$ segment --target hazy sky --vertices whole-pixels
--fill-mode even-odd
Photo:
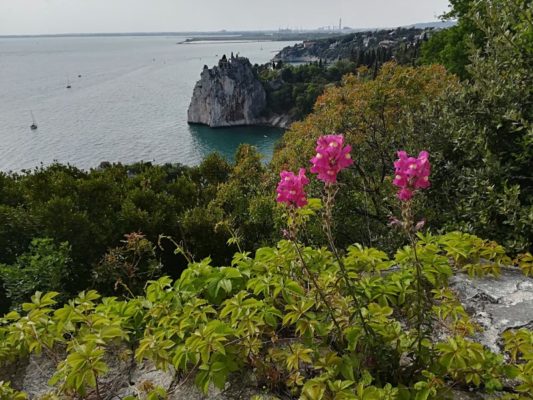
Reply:
[[[197,31],[226,29],[231,30],[274,29],[281,27],[297,27],[310,28],[338,24],[339,17],[343,17],[343,25],[356,28],[377,27],[390,27],[420,22],[434,21],[448,7],[448,0],[0,0],[0,35],[11,34],[29,34],[111,32]]]

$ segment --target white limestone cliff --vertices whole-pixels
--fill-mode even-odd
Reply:
[[[264,119],[263,114],[267,104],[265,90],[259,80],[255,75],[251,64],[247,58],[241,57],[236,57],[232,56],[227,60],[225,56],[220,60],[218,66],[209,69],[206,65],[201,74],[201,78],[196,84],[188,111],[188,123],[206,124],[211,127],[221,127],[245,125],[261,125]]]

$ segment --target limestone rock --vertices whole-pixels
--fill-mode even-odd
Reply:
[[[260,81],[255,75],[250,61],[243,57],[236,57],[232,55],[230,59],[222,58],[217,66],[210,69],[205,67],[201,74],[201,78],[196,84],[188,111],[188,122],[208,125],[212,127],[221,127],[258,124],[266,105],[266,93]]]
[[[500,352],[499,342],[501,334],[509,329],[517,329],[522,327],[533,328],[533,279],[526,277],[516,268],[504,268],[500,277],[471,278],[465,274],[458,274],[451,278],[450,284],[452,289],[456,292],[466,310],[478,324],[482,326],[483,332],[478,334],[477,340],[488,347],[493,351]]]

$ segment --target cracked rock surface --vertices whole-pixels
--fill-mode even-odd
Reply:
[[[533,279],[525,276],[517,268],[502,268],[502,276],[495,278],[491,277],[477,278],[472,278],[465,274],[457,274],[450,279],[450,287],[455,291],[466,310],[477,323],[483,328],[482,332],[478,333],[476,339],[493,351],[500,352],[499,341],[501,334],[509,329],[516,329],[524,327],[533,328]]]

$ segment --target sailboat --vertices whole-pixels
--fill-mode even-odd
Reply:
[[[32,119],[32,123],[30,127],[31,130],[37,130],[38,127],[32,111],[30,110],[31,115]]]
[[[71,86],[69,77],[67,77],[67,84],[66,88],[69,89],[71,89]]]

